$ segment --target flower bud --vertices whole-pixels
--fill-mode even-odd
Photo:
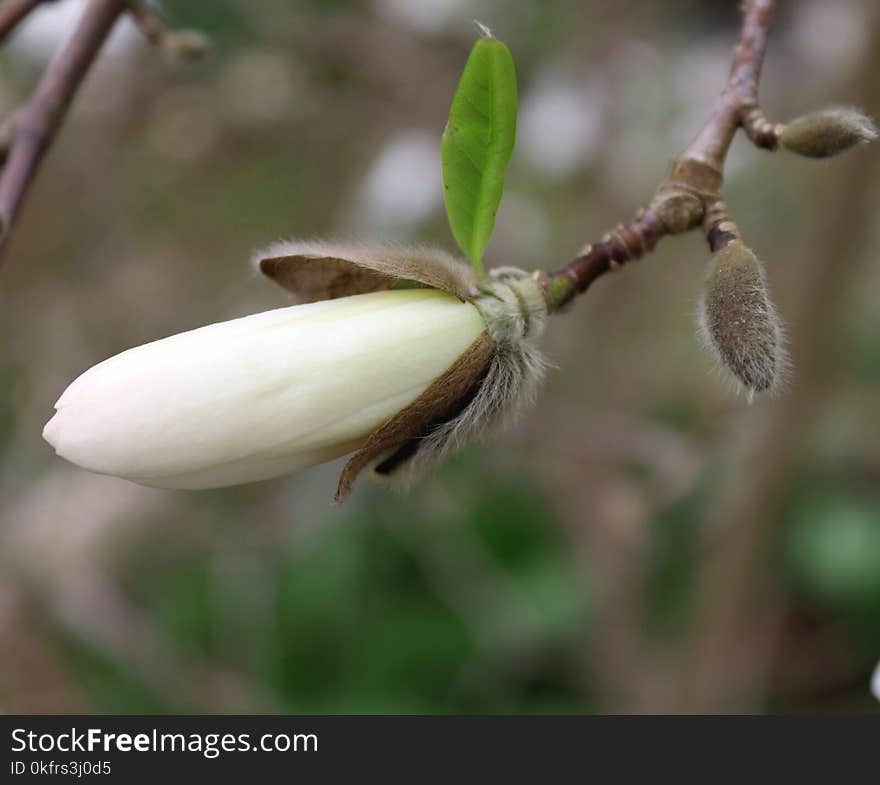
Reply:
[[[816,158],[831,157],[858,145],[870,142],[877,138],[878,132],[874,122],[862,112],[853,108],[842,107],[825,109],[796,119],[785,126],[779,140],[782,146],[800,155]]]
[[[171,59],[189,62],[199,60],[205,57],[210,49],[211,43],[209,37],[204,33],[198,30],[184,29],[166,31],[162,38],[161,44],[164,51]]]
[[[769,390],[777,383],[787,362],[782,342],[782,328],[774,307],[769,299],[763,267],[753,252],[738,240],[733,240],[713,255],[703,295],[698,312],[699,331],[705,343],[717,358],[720,366],[730,372],[737,382],[751,393]]]
[[[92,471],[124,477],[148,485],[176,488],[206,488],[264,479],[333,459],[362,446],[371,432],[413,401],[467,349],[486,328],[478,309],[443,292],[426,289],[375,293],[279,309],[197,329],[123,352],[83,373],[62,395],[43,434],[61,456]]]
[[[190,489],[218,487],[271,478],[356,451],[341,476],[336,498],[343,499],[361,470],[370,466],[382,477],[405,482],[442,457],[502,421],[530,396],[544,368],[534,343],[541,331],[546,310],[538,282],[521,271],[503,271],[480,293],[474,284],[469,265],[426,249],[372,248],[376,256],[363,260],[346,247],[316,243],[283,243],[259,261],[270,277],[295,290],[302,289],[307,303],[208,326],[128,350],[86,371],[65,390],[42,434],[61,456],[87,469],[158,487]],[[418,283],[423,280],[442,282],[443,288]]]

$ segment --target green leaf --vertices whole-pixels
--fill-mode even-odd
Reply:
[[[517,106],[516,76],[512,57],[506,45],[487,34],[475,44],[467,62],[451,106],[449,118],[442,140],[441,151],[445,201],[450,226],[456,241],[478,271],[482,271],[482,256],[491,235],[503,190],[506,169],[515,141]]]

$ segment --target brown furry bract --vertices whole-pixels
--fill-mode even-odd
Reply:
[[[341,474],[336,495],[336,502],[342,502],[349,493],[358,474],[372,464],[377,475],[383,478],[390,478],[419,451],[421,441],[430,435],[432,431],[460,414],[473,399],[483,382],[495,353],[495,346],[488,332],[484,332],[458,359],[446,372],[439,377],[410,405],[398,413],[370,435],[365,445],[348,460]]]
[[[306,303],[390,289],[396,285],[415,284],[443,290],[463,300],[473,299],[478,293],[476,279],[469,265],[444,251],[423,246],[412,246],[332,242],[319,240],[283,240],[257,251],[252,258],[259,271],[292,293],[299,302]]]

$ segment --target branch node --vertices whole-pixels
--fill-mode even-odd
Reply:
[[[741,123],[748,137],[756,147],[772,151],[777,149],[780,137],[785,127],[783,124],[770,122],[762,110],[756,103],[743,105]]]
[[[549,311],[557,311],[567,304],[577,294],[586,290],[596,278],[629,262],[640,258],[646,253],[652,251],[661,237],[668,233],[666,226],[661,222],[652,207],[639,209],[633,222],[619,225],[604,235],[600,242],[587,245],[579,256],[563,269],[553,274],[541,276]]]
[[[703,224],[703,228],[710,250],[714,253],[727,246],[730,242],[741,239],[738,227],[729,215],[728,206],[724,201],[719,199],[714,202],[707,208]]]

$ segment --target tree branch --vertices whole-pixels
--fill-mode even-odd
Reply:
[[[0,243],[5,244],[12,224],[47,149],[53,140],[79,87],[117,20],[128,8],[127,0],[92,0],[67,44],[50,63],[29,100],[15,112],[12,120],[11,141],[7,159],[0,178]]]
[[[736,131],[742,125],[756,145],[770,149],[775,149],[781,127],[768,123],[758,105],[757,92],[775,0],[746,0],[741,34],[734,53],[728,84],[717,100],[709,119],[694,139],[676,159],[647,207],[639,210],[634,221],[619,226],[596,243],[588,245],[580,255],[559,271],[546,275],[543,280],[551,309],[562,307],[576,295],[585,291],[600,276],[651,251],[662,236],[689,231],[701,225],[713,206],[719,204],[724,163]],[[707,233],[719,222],[714,220],[705,226]]]
[[[0,45],[4,42],[7,37],[21,21],[40,5],[50,2],[56,2],[56,0],[5,0],[0,7]]]
[[[693,635],[687,642],[685,678],[691,689],[687,699],[673,709],[690,713],[742,710],[754,707],[763,682],[767,681],[777,639],[766,640],[765,610],[774,611],[769,601],[779,589],[762,562],[783,520],[780,513],[809,440],[809,423],[813,423],[829,393],[838,386],[840,344],[829,326],[844,323],[860,263],[872,258],[864,253],[872,241],[875,222],[871,195],[878,177],[877,159],[863,163],[852,160],[841,163],[839,173],[829,184],[816,223],[798,242],[811,253],[801,253],[796,286],[789,296],[789,329],[798,369],[797,380],[785,397],[771,402],[762,412],[755,412],[735,430],[743,435],[728,449],[729,474],[703,521],[706,555],[700,563],[694,593],[696,599]],[[866,58],[854,83],[854,98],[865,105],[875,105],[880,98],[876,75],[880,66],[880,12],[873,10]],[[827,262],[840,252],[840,237],[846,237],[847,264],[844,269]]]

